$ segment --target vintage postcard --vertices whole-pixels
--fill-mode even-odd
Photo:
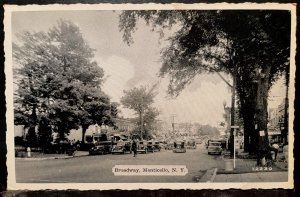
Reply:
[[[25,6],[5,5],[5,62],[7,110],[8,190],[27,189],[125,189],[164,189],[293,188],[293,175],[294,165],[293,152],[294,134],[293,130],[295,89],[296,5],[290,4],[121,4],[31,5]]]

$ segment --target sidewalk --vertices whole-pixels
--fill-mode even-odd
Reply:
[[[89,155],[89,152],[87,151],[75,151],[75,152],[73,156],[69,156],[66,154],[52,154],[36,153],[38,152],[32,153],[32,157],[16,157],[16,159],[29,160],[40,160],[57,159],[67,159],[77,157],[85,156]]]
[[[233,174],[217,174],[214,179],[213,182],[287,182],[288,180],[288,173],[285,171],[279,171],[275,172],[269,171],[271,172],[259,172],[253,173]]]
[[[242,153],[239,153],[235,161],[235,169],[232,171],[225,171],[225,161],[229,161],[233,163],[233,159],[223,159],[219,160],[218,167],[214,169],[209,169],[204,175],[199,182],[284,182],[288,181],[288,173],[287,168],[288,164],[282,160],[282,154],[278,154],[278,161],[274,162],[273,166],[269,167],[256,167],[256,159],[250,158],[246,155]]]

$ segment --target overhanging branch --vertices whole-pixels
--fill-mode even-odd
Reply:
[[[225,83],[231,88],[234,87],[218,72],[216,72]]]

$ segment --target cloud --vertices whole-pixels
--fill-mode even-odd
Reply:
[[[127,81],[134,76],[133,66],[130,61],[118,56],[113,55],[103,60],[98,58],[98,62],[102,62],[100,64],[104,71],[107,78],[103,86],[103,90],[110,95],[113,101],[119,102],[120,99],[123,95],[123,90],[127,88],[126,85]]]

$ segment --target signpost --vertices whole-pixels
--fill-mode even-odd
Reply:
[[[235,141],[236,129],[240,128],[238,127],[240,126],[231,126],[231,129],[234,129],[233,136],[233,143],[234,141],[233,146],[233,161],[234,159],[233,167],[235,170],[235,148],[236,150]]]
[[[259,133],[261,137],[265,136],[265,132],[266,131],[262,130],[260,131],[259,132]]]

